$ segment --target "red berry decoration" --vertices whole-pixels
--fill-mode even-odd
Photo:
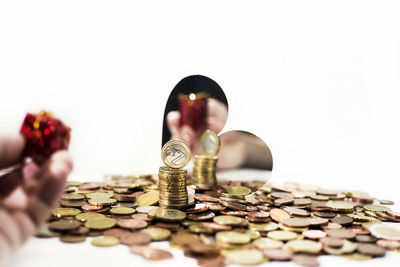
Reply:
[[[55,152],[59,150],[68,149],[70,138],[70,133],[71,129],[61,121],[59,119],[52,117],[52,113],[42,111],[37,115],[28,113],[25,118],[20,131],[25,138],[26,143],[23,156],[32,158],[37,164],[41,165]]]

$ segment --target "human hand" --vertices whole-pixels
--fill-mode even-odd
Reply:
[[[73,164],[71,159],[66,151],[60,151],[55,153],[41,166],[31,163],[27,164],[24,168],[9,174],[0,178],[0,266],[6,266],[17,249],[30,237],[36,233],[41,225],[47,218],[51,210],[63,192],[65,187],[67,176],[71,172]],[[0,138],[0,169],[22,161],[22,154],[25,143],[22,136],[11,138]]]

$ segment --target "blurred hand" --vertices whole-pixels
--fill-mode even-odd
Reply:
[[[53,154],[41,168],[34,163],[29,163],[21,170],[16,171],[0,178],[0,266],[6,266],[16,250],[30,237],[36,233],[41,225],[47,218],[51,210],[63,192],[65,187],[67,177],[72,169],[72,161],[66,151],[60,151]],[[0,138],[0,169],[21,162],[24,145],[24,138],[21,136],[11,138]]]

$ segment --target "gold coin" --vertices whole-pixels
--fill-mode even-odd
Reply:
[[[247,229],[244,233],[250,236],[251,240],[255,240],[260,238],[261,236],[260,232],[253,230],[248,229],[248,231]]]
[[[278,230],[277,231],[273,231],[269,232],[267,236],[272,239],[280,241],[286,241],[293,240],[297,238],[297,234],[293,232],[286,231],[282,231]]]
[[[179,210],[173,209],[169,209],[160,207],[160,208],[157,209],[155,213],[155,217],[160,220],[167,221],[173,221],[171,222],[178,221],[183,221],[186,217],[186,213]]]
[[[365,204],[364,209],[368,211],[379,212],[383,212],[390,211],[390,208],[383,206],[379,205],[375,205],[371,204],[370,205],[366,205]]]
[[[345,212],[350,212],[354,210],[354,206],[352,203],[343,201],[331,201],[331,200],[327,202],[326,205],[327,206],[335,210]]]
[[[327,246],[323,248],[326,253],[334,255],[338,255],[347,254],[351,253],[356,250],[357,246],[358,245],[354,243],[347,240],[343,240],[343,246],[340,248],[335,248],[327,247]]]
[[[309,240],[290,240],[292,241],[288,241],[285,246],[291,251],[297,253],[297,252],[304,253],[317,254],[322,248],[322,244],[318,242]]]
[[[112,198],[91,198],[93,199],[89,199],[88,202],[91,205],[98,205],[109,206],[117,202],[117,200]]]
[[[249,229],[261,232],[266,232],[273,231],[278,229],[278,225],[277,224],[273,222],[268,222],[270,223],[249,223]]]
[[[86,221],[85,226],[90,229],[98,230],[102,230],[111,228],[116,225],[116,220],[112,218],[105,217],[103,218],[96,218]]]
[[[115,237],[111,236],[102,236],[97,238],[93,240],[92,240],[91,244],[97,246],[105,247],[114,246],[120,243],[119,239]]]
[[[128,215],[133,214],[137,211],[133,208],[125,207],[114,207],[116,208],[111,208],[109,212],[116,215]]]
[[[214,217],[213,221],[218,224],[223,225],[238,225],[242,223],[242,219],[238,217],[230,216],[218,216]]]
[[[251,193],[251,189],[248,188],[243,186],[233,186],[228,189],[228,193],[237,196],[245,196],[250,194]]]
[[[68,194],[63,194],[62,197],[63,200],[82,200],[86,197],[84,195],[73,193],[66,193]]]
[[[216,240],[223,243],[238,244],[246,244],[250,242],[251,240],[250,236],[244,233],[241,233],[233,231],[221,231],[216,233]]]
[[[372,235],[378,238],[383,239],[398,241],[400,240],[400,232],[399,230],[388,225],[382,224],[373,224],[368,228]]]
[[[214,132],[210,130],[206,130],[201,137],[200,142],[200,147],[202,152],[207,155],[215,155],[218,153],[220,146],[220,141],[218,135]]]
[[[110,191],[106,193],[104,192],[95,192],[87,194],[86,193],[86,197],[89,199],[96,198],[111,198],[113,196],[113,192],[111,191]]]
[[[78,209],[72,208],[57,208],[52,210],[52,213],[54,216],[59,218],[64,217],[74,216],[82,212]]]
[[[191,156],[191,152],[189,147],[185,142],[178,140],[169,140],[163,147],[161,153],[161,157],[164,164],[171,168],[175,169],[179,169],[187,165],[187,164],[190,160]]]
[[[283,246],[283,242],[281,241],[274,240],[267,238],[260,238],[252,242],[253,245],[259,249],[274,248],[282,248]]]
[[[373,257],[366,255],[365,255],[358,253],[351,253],[353,254],[342,255],[341,257],[347,258],[348,259],[360,261],[363,260],[369,260]]]
[[[81,213],[75,216],[76,219],[80,221],[85,222],[85,221],[97,218],[103,218],[106,216],[104,215],[99,213],[93,212],[88,212],[86,213]]]
[[[153,241],[160,241],[168,239],[170,237],[171,233],[169,230],[156,227],[149,227],[140,231],[150,235]]]
[[[262,252],[258,250],[250,249],[244,249],[242,250],[235,250],[227,252],[225,256],[231,262],[236,264],[245,265],[256,265],[261,263],[265,261],[267,261],[264,257]]]
[[[149,214],[147,213],[154,211],[154,212],[160,207],[154,206],[140,206],[142,207],[137,207],[136,210],[138,213],[144,213]]]
[[[137,199],[137,203],[139,207],[144,206],[151,206],[155,204],[159,201],[159,192],[155,191],[151,191],[151,192],[146,193],[142,195]]]

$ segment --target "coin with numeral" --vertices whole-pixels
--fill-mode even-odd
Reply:
[[[191,156],[191,151],[188,145],[184,142],[180,140],[170,140],[163,146],[161,156],[163,161],[165,165],[171,168],[178,169],[183,167],[187,165],[190,160]]]

